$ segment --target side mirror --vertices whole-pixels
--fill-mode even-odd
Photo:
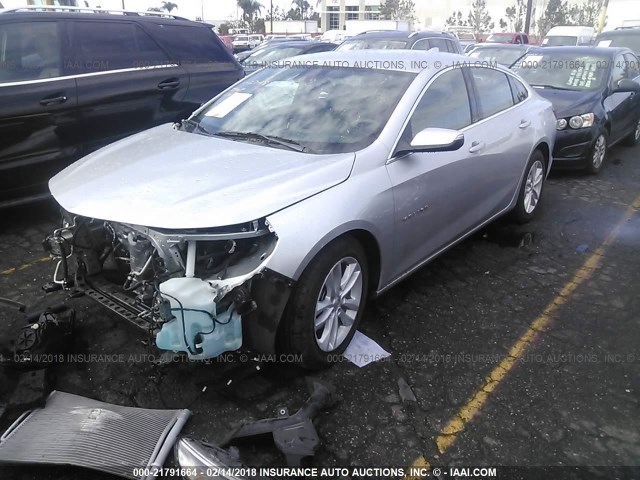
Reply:
[[[618,82],[617,86],[612,89],[612,93],[623,92],[640,92],[640,84],[632,80],[628,79],[623,79]]]
[[[417,133],[411,141],[409,152],[435,152],[454,151],[460,149],[464,143],[464,135],[456,130],[437,128],[426,128]]]

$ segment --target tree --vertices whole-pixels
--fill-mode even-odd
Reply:
[[[178,5],[175,3],[168,1],[163,1],[161,4],[161,8],[169,13],[171,13],[171,11],[178,8]]]
[[[501,19],[500,22],[500,28],[507,29],[512,32],[521,32],[523,29],[526,13],[526,7],[525,0],[516,0],[516,2],[512,7],[507,7],[505,11],[506,17],[506,22]]]
[[[546,34],[552,27],[562,25],[568,25],[572,23],[570,20],[569,9],[567,2],[562,0],[550,0],[543,14],[537,23],[539,37],[544,37]]]
[[[307,0],[293,0],[291,4],[296,6],[300,16],[300,19],[303,19],[305,17],[305,13],[310,7],[310,5]]]
[[[492,21],[487,9],[485,0],[473,0],[472,7],[467,20],[468,25],[472,28],[475,38],[479,41],[482,34],[493,29],[495,25]]]
[[[273,10],[273,20],[276,21],[280,21],[285,20],[286,15],[284,11],[280,9],[280,7],[279,6],[275,6]],[[266,21],[271,21],[271,12],[268,12],[265,17]]]
[[[380,19],[397,20],[413,19],[414,17],[415,4],[414,0],[385,0],[380,7]]]
[[[602,7],[603,0],[584,0],[581,4],[569,6],[569,16],[572,24],[585,26],[595,26],[598,20],[599,14]]]
[[[450,17],[446,20],[445,25],[448,26],[465,26],[467,25],[467,21],[463,19],[463,15],[461,11],[457,11],[457,12],[454,11]]]
[[[295,8],[291,8],[286,14],[285,16],[285,20],[302,20],[302,18],[301,14],[299,10]]]
[[[263,7],[257,0],[237,0],[237,3],[240,9],[242,9],[243,13],[242,17],[245,24],[252,28],[253,28],[254,24],[254,16],[260,13]]]

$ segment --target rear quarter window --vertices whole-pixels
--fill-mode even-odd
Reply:
[[[233,61],[228,51],[217,37],[210,29],[197,26],[158,24],[153,26],[153,31],[158,37],[158,41],[167,48],[174,59],[181,64],[185,65],[192,64],[228,63]]]

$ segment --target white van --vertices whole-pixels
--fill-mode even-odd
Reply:
[[[591,45],[595,34],[595,30],[593,27],[581,26],[557,26],[549,30],[549,31],[542,41],[542,46],[570,46]]]

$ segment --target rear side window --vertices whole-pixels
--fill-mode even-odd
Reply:
[[[182,64],[204,64],[216,62],[230,62],[230,55],[221,42],[210,29],[195,26],[171,25],[163,24],[153,26],[159,34],[158,40],[166,46],[175,60]]]
[[[447,41],[441,38],[432,38],[428,40],[432,48],[438,48],[440,52],[448,52]]]
[[[458,68],[449,71],[442,74],[434,80],[418,103],[409,123],[411,132],[408,141],[420,131],[426,128],[444,128],[458,130],[471,124],[471,112],[468,94],[462,70]]]
[[[57,77],[62,74],[61,45],[58,22],[30,22],[28,23],[12,23],[0,25],[0,82],[17,82]]]
[[[153,66],[171,63],[169,58],[147,33],[143,31],[141,27],[133,23],[117,22],[74,22],[75,60],[72,64],[67,66],[69,73],[86,73]]]
[[[513,99],[516,104],[521,102],[525,100],[528,96],[528,92],[524,85],[518,80],[514,78],[509,76],[508,79],[511,86]]]
[[[497,70],[488,68],[475,67],[470,69],[476,88],[478,95],[477,101],[479,105],[480,113],[480,119],[486,118],[510,107],[514,105],[510,84],[507,75]]]

